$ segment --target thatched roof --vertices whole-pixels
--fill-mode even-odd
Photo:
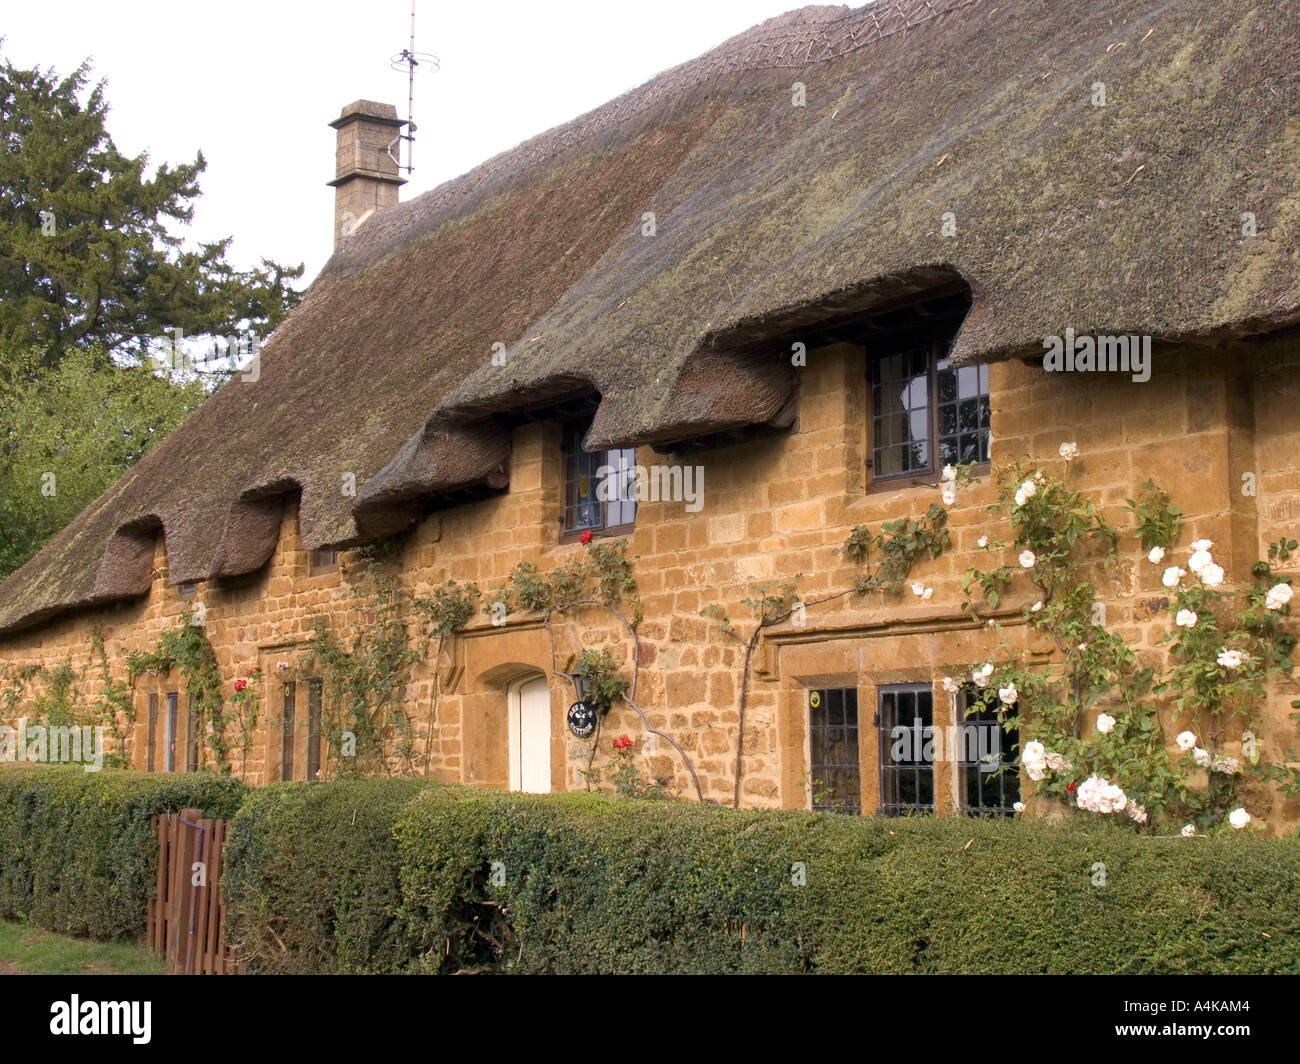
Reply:
[[[575,121],[551,131],[410,202],[378,212],[332,257],[303,302],[264,347],[258,383],[230,382],[0,589],[0,631],[32,623],[57,610],[146,592],[151,538],[163,529],[173,583],[254,571],[270,557],[285,492],[299,490],[306,545],[347,545],[398,529],[444,493],[502,483],[512,414],[594,388],[602,397],[587,445],[666,443],[787,418],[793,383],[775,341],[829,314],[847,314],[960,278],[974,297],[953,356],[966,362],[1040,351],[1042,337],[1065,329],[1185,338],[1262,332],[1300,320],[1300,24],[1283,6],[1238,0],[882,0],[866,8],[809,7],[766,22]],[[1259,236],[1241,239],[1242,213],[1256,214]],[[791,106],[794,81],[806,85],[806,107]],[[504,367],[490,364],[495,342],[508,345]],[[347,472],[362,486],[355,499],[340,489]],[[946,211],[954,212],[957,236],[940,234]],[[656,236],[642,235],[644,213],[656,215]],[[1096,82],[1105,83],[1106,106],[1091,103]]]

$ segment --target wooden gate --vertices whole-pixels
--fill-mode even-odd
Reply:
[[[158,841],[159,851],[155,896],[148,901],[147,945],[165,960],[168,974],[237,974],[239,968],[225,942],[225,909],[220,897],[219,881],[222,869],[222,852],[231,822],[203,819],[199,809],[183,809],[177,814],[161,814],[150,819]]]

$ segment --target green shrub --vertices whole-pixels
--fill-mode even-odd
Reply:
[[[441,789],[418,796],[399,826],[405,922],[427,970],[495,969],[526,972],[820,972],[825,973],[1300,972],[1300,846],[1293,840],[1143,838],[1113,826],[931,818],[884,819],[787,812],[728,812],[696,805],[629,802],[597,795],[523,796]],[[492,883],[492,861],[504,875],[500,886]]]
[[[146,900],[156,891],[157,843],[148,821],[155,814],[196,807],[213,817],[230,817],[238,807],[247,788],[236,781],[207,774],[147,774],[109,770],[88,773],[80,767],[14,765],[0,769],[0,917],[26,917],[39,926],[59,933],[107,939],[140,939],[146,926]]]
[[[234,820],[226,846],[222,893],[227,910],[227,942],[234,945],[252,973],[365,973],[402,971],[413,963],[414,953],[396,911],[399,900],[399,863],[392,826],[424,784],[416,780],[370,779],[315,783],[279,783],[251,792]]]

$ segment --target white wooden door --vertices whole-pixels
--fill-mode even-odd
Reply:
[[[548,794],[551,790],[551,772],[550,749],[551,742],[550,699],[548,684],[544,676],[536,676],[514,686],[510,692],[509,734],[510,754],[510,790]]]

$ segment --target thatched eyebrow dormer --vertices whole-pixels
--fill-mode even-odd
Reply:
[[[1300,260],[1292,207],[1300,194],[1300,27],[1283,6],[1235,0],[1087,0],[883,0],[864,8],[810,7],[767,21],[700,57],[411,201],[376,212],[333,256],[302,303],[263,348],[259,382],[231,381],[0,589],[0,632],[102,598],[101,562],[122,525],[145,513],[162,515],[171,580],[197,580],[245,568],[265,552],[269,508],[244,493],[286,475],[301,485],[304,546],[355,544],[409,522],[440,493],[471,491],[499,482],[506,443],[496,419],[520,394],[582,379],[601,394],[590,445],[665,444],[789,417],[791,382],[777,360],[731,343],[852,294],[901,295],[928,272],[962,279],[975,298],[952,349],[957,362],[1041,352],[1041,338],[1065,328],[1175,338],[1263,332],[1300,322]],[[1260,236],[1241,239],[1242,213],[1255,214]],[[338,490],[344,474],[356,478],[356,498]],[[1106,106],[1093,106],[1093,85],[1106,84]],[[506,346],[505,366],[492,365],[493,344]],[[805,106],[795,106],[794,82],[804,85]],[[941,231],[950,211],[956,235]]]

